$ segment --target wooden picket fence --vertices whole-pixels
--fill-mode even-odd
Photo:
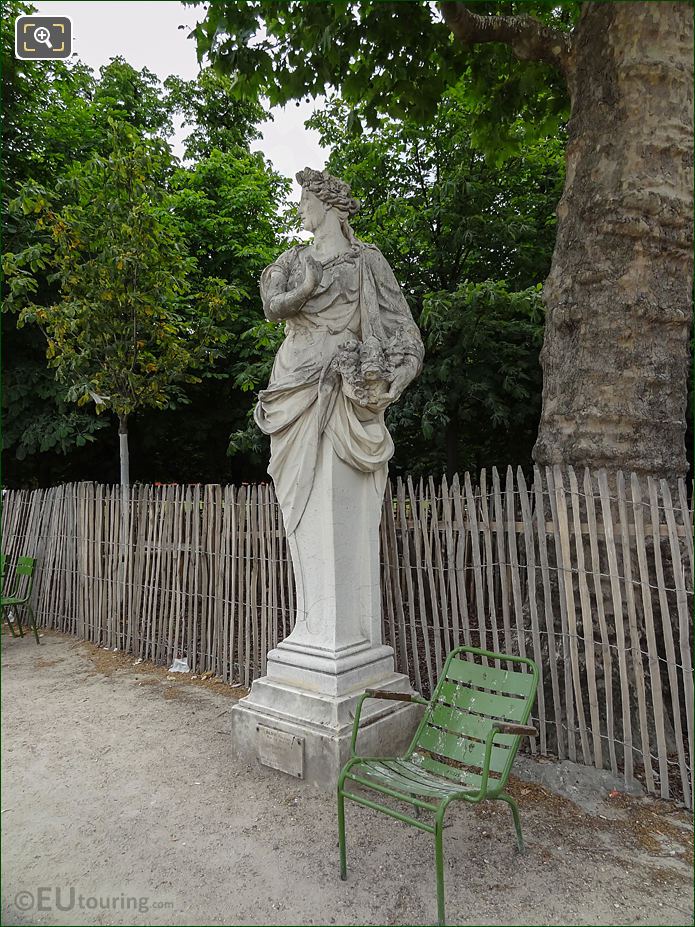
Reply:
[[[540,734],[531,749],[640,779],[651,793],[692,804],[694,783],[692,638],[693,555],[692,512],[683,480],[674,488],[662,480],[559,469],[534,470],[529,484],[521,468],[501,476],[496,470],[451,481],[397,481],[387,488],[381,525],[383,623],[385,640],[393,646],[398,670],[408,674],[418,691],[430,693],[449,649],[462,643],[534,658],[541,669],[535,720]],[[294,626],[295,610],[292,566],[276,499],[271,485],[134,485],[124,497],[120,487],[81,482],[42,490],[4,492],[2,518],[2,549],[12,564],[22,553],[39,559],[33,596],[40,624],[168,666],[175,657],[187,657],[191,672],[213,671],[225,680],[248,684],[265,671],[267,654]]]

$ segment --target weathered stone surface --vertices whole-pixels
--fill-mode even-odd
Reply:
[[[233,711],[233,750],[245,762],[255,763],[260,771],[273,775],[279,772],[263,762],[262,746],[259,742],[259,727],[293,735],[299,740],[302,751],[302,781],[321,790],[334,791],[340,770],[349,757],[355,704],[360,693],[341,697],[307,693],[297,686],[282,686],[259,679],[250,697],[240,701]],[[422,708],[416,704],[367,700],[364,706],[356,751],[364,755],[398,755],[404,751],[411,740],[421,716]],[[409,687],[406,677],[391,674],[379,680],[379,687],[404,690]],[[312,718],[333,719],[328,723],[320,723]],[[336,715],[343,720],[335,724]],[[285,775],[292,776],[290,770],[285,770]]]
[[[274,481],[288,539],[297,590],[296,620],[293,632],[268,655],[267,675],[253,683],[251,694],[233,709],[234,748],[249,759],[259,759],[259,729],[270,766],[285,766],[287,773],[333,789],[342,763],[347,759],[356,701],[367,686],[411,692],[408,678],[394,672],[393,649],[382,644],[379,554],[379,522],[392,445],[383,414],[419,372],[424,352],[419,332],[393,273],[378,249],[356,240],[347,220],[358,206],[345,183],[324,173],[307,170],[297,176],[304,187],[300,207],[306,228],[315,233],[314,243],[289,249],[262,273],[261,293],[267,318],[286,320],[286,337],[277,354],[268,388],[260,392],[255,421],[271,439],[270,473]],[[374,753],[386,754],[405,747],[413,732],[419,711],[412,705],[367,701],[361,743]],[[270,729],[292,736],[277,739],[277,761],[266,751],[273,749]]]

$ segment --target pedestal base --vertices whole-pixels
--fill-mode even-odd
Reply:
[[[284,518],[291,525],[287,535],[296,587],[296,618],[293,630],[267,657],[267,676],[254,681],[250,694],[232,709],[233,748],[237,755],[264,770],[276,770],[333,792],[342,767],[349,758],[356,703],[368,687],[411,693],[409,678],[394,672],[393,649],[382,642],[379,546],[379,526],[387,473],[386,461],[375,471],[348,464],[336,449],[337,431],[319,435],[313,476],[301,463],[309,451],[298,442],[294,458],[280,455],[296,486],[277,490]],[[422,710],[418,705],[384,700],[366,700],[357,748],[364,755],[399,755],[411,740]],[[350,428],[359,433],[364,448],[377,447],[384,436],[383,419],[338,419],[347,441]],[[311,487],[296,525],[293,506],[303,499],[298,489],[311,477]],[[273,455],[280,454],[280,445],[272,438]],[[270,468],[275,480],[280,456]],[[309,441],[315,431],[302,432]],[[341,392],[336,403],[345,402]]]
[[[244,761],[258,764],[259,769],[269,772],[278,771],[328,791],[335,789],[341,768],[349,758],[355,706],[365,687],[341,695],[309,690],[267,676],[255,681],[248,697],[239,701],[232,710],[233,751]],[[370,699],[364,703],[356,750],[363,755],[398,756],[408,747],[421,716],[422,708],[416,704]],[[381,679],[367,682],[369,686],[404,692],[412,692],[408,677],[393,672]]]

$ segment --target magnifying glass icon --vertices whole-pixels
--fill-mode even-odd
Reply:
[[[54,48],[53,47],[50,40],[50,33],[49,29],[43,26],[38,26],[34,32],[34,40],[39,43],[45,44],[50,49]]]

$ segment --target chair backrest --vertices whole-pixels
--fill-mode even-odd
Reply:
[[[37,562],[35,558],[24,556],[19,556],[17,560],[14,571],[12,595],[26,599],[28,599],[32,592],[35,568]],[[23,577],[27,577],[26,581]]]
[[[480,786],[486,747],[486,739],[495,722],[527,723],[536,697],[539,670],[533,660],[469,647],[459,647],[448,655],[442,673],[409,751],[418,753],[418,762],[430,771],[476,788]],[[520,735],[499,734],[495,737],[490,759],[490,787],[504,787],[520,742]],[[485,665],[480,658],[491,660],[497,665]],[[502,669],[505,665],[514,667],[510,669]]]
[[[15,575],[18,576],[27,575],[25,576],[33,577],[36,562],[35,558],[24,556],[20,556],[17,561],[17,564],[15,570]]]
[[[0,596],[2,595],[4,586],[5,571],[6,565],[6,557],[4,554],[0,554]]]

